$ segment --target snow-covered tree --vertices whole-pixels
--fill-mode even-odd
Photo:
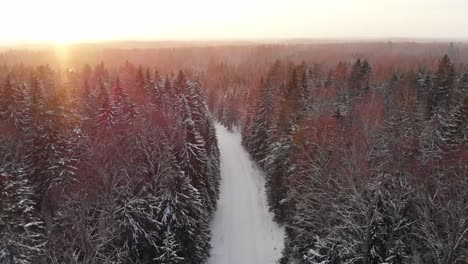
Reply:
[[[173,232],[172,231],[170,227],[167,227],[167,229],[163,234],[163,240],[162,244],[159,249],[161,253],[160,254],[155,260],[162,264],[173,264],[184,263],[184,258],[180,256],[182,249],[180,248],[180,244],[177,243],[175,233]]]
[[[127,184],[122,186],[121,193],[115,200],[115,206],[113,210],[114,213],[110,212],[113,216],[113,223],[117,229],[123,236],[121,237],[120,246],[126,248],[131,259],[137,259],[145,263],[149,260],[155,258],[158,251],[160,236],[159,232],[161,224],[158,218],[161,208],[158,201],[158,198],[150,188],[144,187],[140,190],[127,189],[132,186]]]
[[[177,257],[183,258],[184,263],[199,264],[204,263],[208,255],[210,237],[208,217],[198,190],[191,184],[191,180],[180,171],[174,170],[171,174],[167,174],[158,197],[158,206],[161,211],[158,221],[164,226],[174,232],[175,241],[172,246],[182,249]],[[161,255],[165,255],[163,251]]]
[[[206,207],[210,212],[214,209],[214,205],[208,194],[209,185],[208,187],[208,156],[205,147],[205,142],[196,127],[192,119],[186,119],[183,125],[183,144],[182,148],[178,154],[178,158],[180,163],[181,168],[185,175],[190,178],[195,188],[197,188],[202,200]]]
[[[38,211],[38,206],[36,202],[35,191],[34,187],[23,165],[11,164],[1,164],[0,171],[0,262],[7,264],[31,264],[40,263],[45,254],[46,235],[44,222],[42,220]]]
[[[440,61],[437,71],[435,74],[434,84],[429,92],[429,102],[428,100],[429,112],[430,114],[434,114],[438,112],[442,112],[445,113],[449,110],[453,103],[454,89],[455,80],[456,76],[456,72],[455,68],[450,59],[448,55],[444,55]]]
[[[468,186],[467,173],[467,169],[466,164],[456,168],[438,167],[434,172],[428,176],[428,184],[423,185],[417,201],[417,211],[420,219],[417,223],[416,240],[421,247],[418,251],[423,263],[451,264],[463,263],[468,255],[468,207],[466,203]]]
[[[210,246],[209,222],[219,197],[220,163],[215,128],[206,104],[206,100],[200,82],[189,80],[182,70],[176,79],[173,74],[163,82],[158,73],[153,77],[149,71],[137,70],[128,65],[116,75],[101,63],[93,69],[86,66],[82,72],[45,67],[31,68],[22,66],[6,72],[0,66],[0,77],[8,76],[0,86],[0,262],[11,264],[68,263],[72,264],[163,263],[204,263],[208,257]],[[15,163],[11,161],[21,161],[18,166],[2,165]],[[2,147],[5,140],[11,142]],[[17,155],[13,159],[9,153]]]
[[[9,113],[10,110],[13,104],[13,100],[14,92],[12,82],[10,75],[9,74],[3,82],[1,87],[0,110],[1,115],[2,119],[8,119]]]
[[[130,100],[129,96],[123,86],[121,82],[119,77],[117,77],[114,84],[113,91],[113,97],[114,109],[116,118],[115,122],[125,126],[131,125],[137,114],[136,107]]]
[[[115,108],[113,102],[112,102],[106,87],[103,82],[101,82],[99,87],[98,102],[100,105],[100,107],[98,111],[96,123],[97,123],[97,127],[104,130],[110,128],[114,126],[116,122],[116,117]]]
[[[4,120],[8,122],[14,127],[21,131],[25,131],[31,122],[30,101],[28,91],[28,87],[24,84],[18,84],[14,82],[10,76],[8,76],[5,81],[3,85],[3,90],[1,93],[2,97],[0,100],[0,117]]]
[[[256,103],[254,115],[253,117],[251,130],[247,140],[244,142],[255,160],[261,162],[267,155],[267,151],[268,145],[271,140],[272,135],[270,134],[270,130],[274,128],[275,124],[274,109],[276,103],[274,97],[275,91],[269,78],[266,81],[262,83],[261,91]]]
[[[451,145],[459,144],[468,141],[468,95],[466,95],[461,103],[455,107],[451,115],[448,119],[444,124],[441,132],[443,140],[447,143]]]

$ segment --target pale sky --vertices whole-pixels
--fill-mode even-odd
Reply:
[[[468,39],[468,0],[272,0],[109,0],[1,0],[0,31],[0,43],[37,42],[65,42],[111,40],[188,39],[229,39],[302,38],[435,38]]]

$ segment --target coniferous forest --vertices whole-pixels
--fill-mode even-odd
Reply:
[[[93,264],[206,263],[213,245],[211,227],[221,192],[222,167],[216,122],[242,136],[242,145],[265,175],[265,189],[269,211],[284,230],[284,243],[279,264],[401,264],[405,263],[464,264],[468,259],[468,45],[463,43],[377,42],[324,43],[221,43],[214,45],[199,43],[142,45],[138,48],[127,48],[120,44],[71,46],[66,60],[51,49],[20,49],[0,52],[0,212],[0,263],[13,264]]]
[[[54,70],[47,66],[30,67],[16,66],[2,68],[1,96],[0,183],[0,263],[204,263],[210,248],[209,222],[216,206],[219,189],[219,153],[214,128],[200,84],[181,71],[174,75],[162,76],[157,72],[127,64],[114,71],[109,71],[103,63],[94,67],[86,66],[79,71]]]
[[[448,56],[443,55],[434,69],[395,71],[382,81],[376,80],[374,67],[366,60],[358,59],[349,63],[340,62],[321,76],[305,64],[286,65],[276,62],[261,81],[257,99],[243,126],[243,143],[252,156],[267,173],[267,198],[276,221],[285,225],[286,231],[285,246],[281,263],[465,263],[468,251],[468,74],[453,64]]]

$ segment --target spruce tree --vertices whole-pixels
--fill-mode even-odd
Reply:
[[[459,84],[459,89],[458,87],[459,93],[463,94],[464,93],[468,93],[468,72],[466,72],[460,77]]]
[[[254,159],[262,165],[263,160],[267,157],[267,149],[269,144],[271,140],[272,135],[270,132],[275,126],[274,112],[275,102],[274,96],[275,96],[273,87],[270,79],[269,78],[262,84],[261,91],[256,103],[252,126],[251,130],[251,134],[249,138],[249,151],[252,155]]]
[[[15,89],[14,91],[12,79],[10,75],[7,75],[7,76],[2,85],[2,87],[0,95],[1,95],[0,100],[0,116],[2,120],[8,120],[10,117],[11,108],[13,107],[14,101]]]
[[[444,55],[440,61],[435,77],[434,84],[429,94],[429,108],[430,114],[434,114],[436,111],[447,113],[452,105],[453,101],[454,90],[454,86],[456,74],[455,68],[450,59],[448,55]]]
[[[106,87],[105,86],[103,82],[101,82],[99,87],[98,102],[100,105],[97,116],[97,127],[102,129],[105,130],[110,128],[114,126],[116,122],[116,115],[114,106],[112,101],[111,100]]]
[[[119,192],[114,201],[114,213],[111,211],[109,212],[112,216],[118,232],[122,235],[117,242],[122,246],[126,248],[128,256],[135,262],[139,260],[143,263],[151,263],[150,260],[156,258],[158,250],[160,238],[160,233],[161,223],[158,218],[162,208],[159,204],[158,198],[155,194],[155,190],[152,190],[148,185],[139,190],[129,182],[119,188]]]
[[[214,205],[208,194],[209,187],[208,174],[208,156],[205,147],[205,143],[194,123],[192,119],[185,119],[183,126],[183,140],[184,142],[181,150],[178,156],[181,166],[181,168],[184,172],[186,176],[190,178],[194,186],[198,191],[204,204],[211,213],[214,209]]]
[[[173,264],[184,263],[184,258],[180,256],[182,249],[180,248],[180,244],[177,243],[175,234],[169,225],[165,231],[164,231],[162,240],[162,244],[159,249],[161,255],[154,259],[162,264]]]
[[[162,190],[158,193],[158,205],[161,210],[161,213],[158,219],[166,228],[170,228],[174,233],[175,241],[175,245],[182,250],[177,258],[183,258],[184,263],[195,264],[203,264],[208,255],[210,236],[208,221],[207,215],[198,190],[191,184],[191,179],[175,168],[171,173],[167,174],[162,186]]]
[[[443,138],[445,142],[451,145],[461,144],[468,141],[468,95],[466,95],[461,103],[457,106],[455,108],[453,112],[447,121],[442,128],[442,132],[441,133]]]
[[[136,75],[135,79],[136,81],[136,88],[135,92],[138,97],[142,97],[146,94],[147,90],[147,81],[144,70],[142,65],[139,65]]]
[[[352,91],[356,93],[357,92],[360,90],[360,82],[362,74],[362,65],[361,60],[359,57],[358,59],[353,65],[350,73],[349,82],[350,82],[349,86]]]
[[[30,98],[31,110],[32,114],[34,117],[38,117],[44,110],[45,104],[45,97],[42,85],[41,84],[38,79],[34,76],[32,76],[30,86]]]
[[[20,131],[25,131],[31,123],[31,107],[28,89],[27,84],[17,85],[12,81],[10,76],[8,76],[5,81],[1,94],[2,98],[0,100],[0,117],[7,122]]]
[[[41,263],[41,259],[44,257],[46,240],[44,223],[40,217],[36,200],[34,186],[25,170],[23,165],[18,166],[14,165],[10,166],[3,164],[0,170],[0,203],[1,207],[0,216],[0,262],[7,264],[30,264]]]
[[[164,80],[164,82],[163,87],[161,91],[162,95],[162,105],[161,107],[164,113],[169,116],[175,113],[177,110],[176,105],[177,107],[177,96],[175,92],[174,88],[170,79],[167,75]]]
[[[121,82],[119,77],[117,77],[114,84],[113,95],[114,110],[115,112],[116,118],[115,122],[121,125],[126,126],[131,125],[134,120],[137,114],[136,107],[131,101],[129,96],[127,92],[124,88]]]

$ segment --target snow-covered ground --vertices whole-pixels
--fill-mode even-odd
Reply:
[[[221,156],[221,183],[220,198],[212,225],[212,246],[211,257],[207,264],[273,264],[279,259],[283,245],[284,231],[272,220],[273,216],[268,210],[264,185],[265,181],[263,173],[250,158],[248,154],[241,145],[241,137],[239,133],[232,133],[220,125],[216,125],[218,140]]]

